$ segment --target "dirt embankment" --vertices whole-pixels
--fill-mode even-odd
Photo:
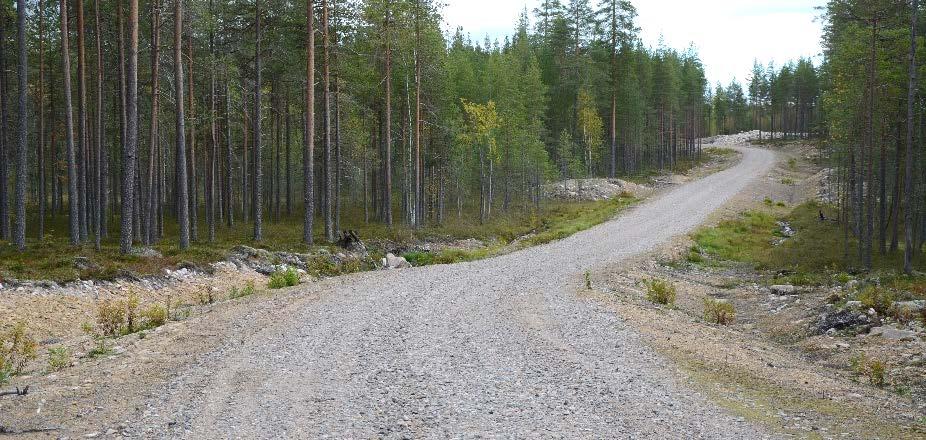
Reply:
[[[731,264],[714,267],[687,263],[691,239],[683,237],[653,253],[593,275],[594,291],[586,294],[610,305],[646,338],[649,344],[677,365],[680,380],[707,394],[713,401],[748,419],[761,422],[783,435],[816,438],[923,438],[926,434],[926,345],[921,336],[895,339],[874,335],[819,331],[821,317],[834,313],[833,295],[844,295],[853,283],[832,283],[820,287],[770,288],[768,278],[746,265]],[[773,171],[721,208],[707,224],[738,218],[743,211],[760,209],[782,201],[790,207],[808,200],[826,198],[829,193],[825,185],[828,173],[816,167],[817,150],[805,145],[791,144],[778,148],[780,161]],[[675,306],[658,306],[647,300],[646,279],[665,279],[677,287]],[[716,298],[735,306],[735,320],[728,326],[706,323],[704,298]],[[886,362],[886,387],[873,386],[864,371],[874,359]]]

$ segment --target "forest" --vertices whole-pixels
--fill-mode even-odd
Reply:
[[[701,154],[701,138],[758,129],[767,138],[819,140],[832,167],[848,256],[871,268],[873,255],[904,254],[907,268],[926,236],[921,136],[923,128],[917,2],[833,0],[820,10],[825,24],[822,62],[806,58],[780,65],[756,63],[745,83],[709,84],[695,48],[648,47],[639,37],[635,7],[628,1],[546,0],[520,16],[511,35],[500,41],[475,40],[463,29],[445,32],[439,3],[428,0],[189,1],[19,1],[0,6],[0,190],[0,237],[21,250],[62,239],[75,246],[118,246],[123,253],[164,240],[175,241],[181,250],[248,224],[248,240],[262,241],[266,223],[302,224],[304,244],[334,241],[344,219],[416,228],[468,218],[484,222],[501,212],[540,209],[545,183],[574,177],[615,177],[667,169]]]
[[[0,161],[0,235],[22,250],[48,240],[67,239],[74,246],[119,245],[122,252],[170,238],[182,249],[197,241],[210,241],[237,224],[251,224],[251,240],[262,241],[265,223],[302,217],[304,242],[333,241],[343,215],[362,216],[364,221],[420,226],[472,215],[484,221],[499,211],[537,209],[544,182],[578,176],[613,176],[670,166],[700,154],[698,139],[710,131],[704,70],[695,52],[645,47],[638,37],[630,2],[545,1],[530,15],[525,9],[512,35],[503,40],[475,42],[461,29],[445,34],[438,4],[427,0],[195,2],[22,1],[0,7],[0,150],[6,160]]]
[[[785,137],[812,137],[821,142],[823,165],[833,170],[829,182],[834,189],[830,202],[838,209],[846,261],[861,269],[884,268],[903,269],[910,274],[926,237],[926,170],[923,165],[924,101],[920,92],[924,84],[921,4],[917,1],[832,0],[821,11],[824,24],[822,61],[818,67],[803,59],[777,70],[756,64],[746,92],[735,84],[722,90],[718,87],[713,100],[717,127],[730,132],[741,131],[748,127],[776,132]]]

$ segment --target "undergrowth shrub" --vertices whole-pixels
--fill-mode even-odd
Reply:
[[[268,287],[271,289],[278,289],[298,285],[300,281],[298,272],[292,268],[286,268],[286,269],[273,272],[268,281]]]
[[[34,360],[36,356],[37,342],[28,334],[24,323],[19,323],[7,332],[0,335],[0,385],[8,382],[11,377],[21,373],[29,361]]]
[[[239,289],[238,287],[232,287],[229,293],[229,299],[235,299],[255,294],[255,286],[253,282],[249,280],[245,284],[245,286]]]
[[[877,286],[868,286],[860,291],[858,295],[858,300],[867,308],[871,308],[883,315],[888,313],[891,311],[895,297],[893,292],[887,289]]]
[[[885,386],[887,382],[886,378],[888,368],[886,363],[880,359],[870,359],[863,354],[850,360],[852,369],[856,376],[868,378],[869,383],[877,387],[881,387]]]
[[[108,300],[99,304],[97,310],[97,330],[100,336],[109,337],[116,336],[121,330],[125,324],[126,318],[126,307],[124,301]]]
[[[703,302],[704,306],[704,316],[705,320],[711,323],[722,325],[731,325],[735,318],[735,309],[732,303],[725,300],[708,297],[706,297]]]
[[[143,311],[141,315],[144,321],[143,324],[144,328],[155,328],[164,325],[168,319],[168,314],[166,308],[159,304],[154,304],[149,306]]]
[[[671,305],[675,303],[677,291],[674,285],[666,281],[657,279],[644,280],[647,290],[646,298],[651,302],[664,305]]]
[[[59,371],[70,366],[72,361],[72,355],[71,350],[65,347],[53,347],[48,350],[48,372],[54,372]]]
[[[420,266],[424,266],[434,264],[435,259],[432,253],[428,252],[416,251],[408,252],[402,255],[411,265],[416,267]]]

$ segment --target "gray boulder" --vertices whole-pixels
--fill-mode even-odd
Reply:
[[[874,336],[879,336],[885,339],[903,341],[915,341],[917,338],[917,333],[909,330],[903,330],[888,326],[879,326],[871,329],[869,335]]]
[[[910,301],[906,301],[896,302],[893,304],[894,308],[898,311],[906,311],[914,313],[918,313],[923,311],[926,307],[926,300],[914,300]]]

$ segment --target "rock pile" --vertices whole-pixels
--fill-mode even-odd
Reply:
[[[641,196],[651,189],[647,187],[619,179],[593,178],[595,179],[572,179],[546,185],[544,189],[545,196],[549,199],[575,201],[591,201],[608,200],[622,195]]]

